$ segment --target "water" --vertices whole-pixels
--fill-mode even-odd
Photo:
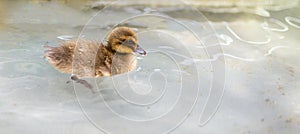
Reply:
[[[168,10],[158,10],[151,8],[130,7],[118,9],[111,7],[106,8],[97,14],[97,10],[82,9],[81,4],[58,1],[54,2],[21,1],[15,2],[3,1],[0,5],[7,4],[7,13],[1,12],[0,35],[0,105],[0,133],[12,134],[17,133],[88,133],[92,134],[105,133],[160,133],[165,132],[182,133],[299,133],[300,114],[299,97],[299,25],[299,6],[291,9],[280,11],[270,11],[270,17],[263,17],[246,13],[229,14],[227,13],[215,14],[204,12],[204,16],[194,9],[184,11]],[[95,94],[81,85],[70,82],[70,75],[60,73],[51,67],[43,57],[44,49],[42,45],[47,44],[55,47],[60,41],[78,37],[102,41],[113,26],[118,24],[131,27],[137,31],[140,43],[149,54],[145,57],[138,57],[138,67],[136,71],[109,78],[86,79],[97,89]]]

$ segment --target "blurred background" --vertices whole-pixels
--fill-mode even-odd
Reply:
[[[7,134],[38,134],[43,133],[68,134],[87,133],[91,134],[114,133],[184,133],[195,134],[201,133],[218,134],[222,133],[255,134],[297,134],[300,130],[300,77],[299,73],[300,57],[300,6],[298,0],[155,0],[148,1],[136,0],[37,0],[0,0],[0,133]],[[43,45],[57,46],[61,41],[70,39],[83,38],[105,42],[105,36],[114,26],[128,26],[137,31],[140,43],[149,53],[148,57],[139,58],[139,66],[136,72],[130,73],[130,78],[138,81],[130,86],[139,88],[129,95],[130,88],[122,87],[122,79],[119,93],[112,85],[112,80],[108,78],[87,79],[98,89],[96,95],[91,93],[79,85],[68,82],[70,75],[60,73],[51,67],[43,57],[44,50]],[[161,100],[149,105],[133,105],[125,101],[124,97],[136,103],[154,99],[163,96]],[[146,97],[144,89],[151,87],[153,93]],[[161,80],[166,80],[168,83],[162,92]],[[141,92],[142,96],[133,97]]]

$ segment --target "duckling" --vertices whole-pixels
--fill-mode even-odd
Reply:
[[[49,49],[45,51],[45,57],[52,66],[59,71],[63,73],[71,74],[76,76],[74,80],[78,80],[77,76],[78,77],[85,78],[92,78],[106,76],[111,76],[131,71],[135,69],[137,62],[136,57],[136,53],[143,55],[146,55],[146,51],[139,46],[137,37],[134,31],[127,27],[117,27],[110,32],[107,37],[107,41],[106,45],[98,41],[93,41],[82,39],[65,41],[61,43],[58,47],[44,46]]]

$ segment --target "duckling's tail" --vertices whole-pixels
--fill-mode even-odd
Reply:
[[[56,47],[48,46],[47,44],[43,46],[45,47],[44,48],[48,49],[44,51],[44,58],[55,68],[60,71],[64,73],[71,73],[72,71],[72,63],[73,55],[72,51],[74,50],[70,50],[70,48],[66,46],[62,46]]]
[[[47,44],[46,44],[42,46],[46,49],[48,49],[44,51],[44,58],[50,58],[48,57],[49,55],[48,54],[50,53],[53,48],[54,48],[56,47],[52,47]]]
[[[51,61],[55,60],[59,60],[60,59],[60,55],[63,54],[63,50],[56,47],[54,47],[47,45],[42,46],[48,50],[45,50],[44,53],[44,58],[46,58],[48,60],[53,60]]]

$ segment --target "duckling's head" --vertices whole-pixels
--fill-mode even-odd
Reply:
[[[135,32],[129,28],[127,27],[118,27],[114,29],[113,29],[109,35],[108,34],[107,42],[107,46],[112,50],[118,53],[125,54],[127,54],[138,53],[142,55],[146,55],[146,51],[145,51],[139,46],[137,37]]]

